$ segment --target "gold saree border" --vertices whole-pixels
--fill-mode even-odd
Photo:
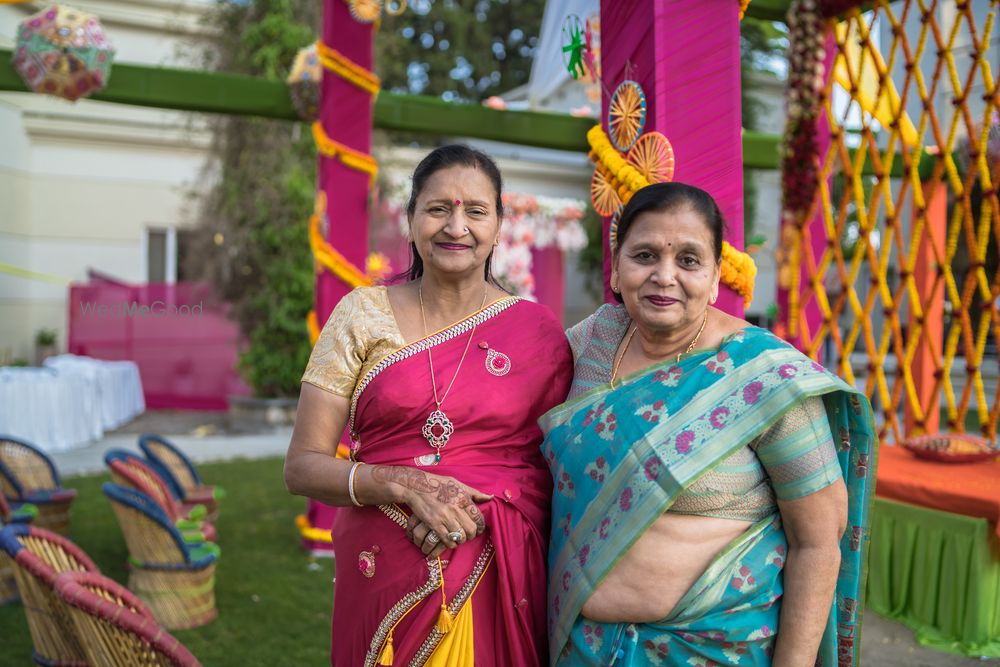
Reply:
[[[427,561],[428,579],[422,586],[406,595],[394,604],[379,624],[371,640],[369,649],[365,657],[364,667],[374,667],[390,632],[401,619],[439,587],[441,579],[440,571],[435,562]]]

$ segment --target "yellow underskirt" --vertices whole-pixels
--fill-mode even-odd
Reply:
[[[473,596],[470,596],[457,615],[453,622],[450,630],[442,639],[425,664],[429,667],[474,667],[474,642],[472,600]]]

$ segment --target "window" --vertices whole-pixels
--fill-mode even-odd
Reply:
[[[179,260],[189,252],[194,236],[192,230],[180,230],[172,228],[147,228],[146,235],[146,282],[151,283],[168,283],[172,284],[187,279],[181,267],[183,263]]]

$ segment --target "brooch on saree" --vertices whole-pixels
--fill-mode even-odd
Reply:
[[[511,359],[505,354],[489,347],[489,345],[486,341],[482,341],[478,344],[479,348],[487,351],[485,363],[486,370],[495,376],[501,377],[506,375],[510,372],[511,366]]]
[[[363,551],[359,553],[358,563],[359,571],[367,578],[372,578],[375,574],[376,564],[375,559],[376,555],[380,553],[381,549],[378,545],[373,545],[370,551]]]

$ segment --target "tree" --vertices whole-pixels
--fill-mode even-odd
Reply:
[[[313,206],[316,156],[310,134],[297,123],[256,118],[224,117],[215,120],[211,172],[217,174],[212,188],[201,198],[192,255],[184,259],[186,272],[212,283],[219,297],[226,301],[247,342],[238,362],[244,377],[258,396],[279,397],[298,395],[299,377],[311,351],[305,321],[313,301],[313,266],[308,243],[307,222]],[[298,49],[315,40],[322,4],[274,0],[257,0],[247,4],[220,2],[209,19],[220,35],[209,57],[218,69],[269,78],[284,78]]]
[[[776,63],[782,62],[787,44],[787,35],[785,27],[781,24],[757,19],[747,16],[741,22],[741,91],[742,125],[745,130],[759,130],[758,123],[764,105],[752,95],[755,88],[754,75],[761,73],[775,74]],[[756,214],[757,190],[752,171],[744,170],[744,234],[747,239],[753,237],[753,226]]]
[[[527,83],[544,11],[544,2],[516,2],[512,0],[418,0],[411,3],[409,9],[397,17],[384,15],[381,29],[376,39],[376,70],[382,80],[383,88],[395,92],[439,96],[448,101],[476,102]]]

